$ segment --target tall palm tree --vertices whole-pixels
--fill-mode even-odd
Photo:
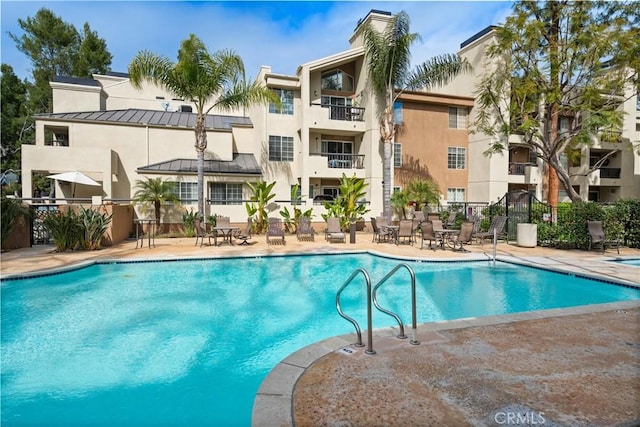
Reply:
[[[174,183],[167,181],[163,181],[162,178],[148,178],[145,180],[136,180],[136,186],[137,190],[134,195],[134,200],[139,202],[148,203],[153,203],[154,205],[156,222],[159,226],[160,223],[160,209],[162,203],[171,202],[180,202],[174,191]]]
[[[245,78],[244,64],[240,56],[231,50],[222,50],[210,54],[205,45],[199,38],[192,33],[189,38],[183,41],[178,52],[178,60],[176,64],[167,58],[148,51],[140,51],[128,66],[129,77],[133,86],[139,89],[145,80],[164,88],[178,97],[187,100],[191,100],[195,105],[197,117],[195,127],[197,162],[198,213],[200,217],[204,217],[204,153],[207,147],[207,138],[205,124],[205,116],[214,108],[230,111],[236,108],[249,106],[258,103],[272,102],[279,104],[280,102],[272,91],[256,82],[248,83]]]
[[[455,55],[447,54],[434,57],[419,65],[411,72],[410,67],[410,46],[421,37],[417,33],[409,33],[409,18],[406,12],[402,11],[392,17],[384,31],[379,32],[369,23],[363,27],[363,34],[369,80],[375,95],[381,103],[379,122],[380,126],[380,140],[384,147],[383,174],[383,216],[391,217],[391,170],[392,150],[396,130],[393,107],[395,102],[405,89],[420,89],[429,90],[431,87],[448,83],[451,79],[460,73],[472,70],[469,63]]]

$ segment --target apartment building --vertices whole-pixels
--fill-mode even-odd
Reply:
[[[205,156],[205,214],[229,215],[234,221],[243,221],[247,214],[243,203],[251,197],[246,183],[261,180],[275,183],[276,198],[269,208],[272,215],[291,202],[291,186],[300,185],[303,204],[313,208],[316,222],[324,211],[322,204],[313,202],[316,196],[336,196],[342,174],[364,178],[368,184],[366,197],[372,216],[382,212],[383,161],[379,135],[377,103],[368,85],[364,48],[357,28],[368,22],[382,30],[392,15],[386,12],[372,11],[354,29],[348,50],[300,65],[293,76],[273,73],[264,65],[256,78],[279,95],[283,105],[262,105],[229,114],[216,113],[208,116],[206,121],[208,146]],[[133,197],[137,181],[152,176],[174,181],[183,208],[197,210],[197,184],[193,105],[149,84],[135,90],[125,73],[108,73],[91,79],[59,78],[52,82],[54,113],[36,116],[36,145],[23,145],[22,166],[23,198],[45,195],[32,193],[34,176],[77,170],[96,180],[102,187],[76,185],[56,181],[51,197],[63,199],[99,197],[107,201],[127,201]],[[394,187],[401,187],[413,178],[433,178],[439,185],[445,199],[463,200],[467,191],[469,164],[467,160],[468,136],[465,119],[474,100],[470,97],[408,92],[402,95],[396,107],[401,123],[394,153]],[[178,212],[166,212],[162,221],[180,222]]]
[[[291,186],[300,185],[303,205],[313,208],[316,222],[325,208],[313,198],[337,196],[341,174],[362,178],[368,183],[366,199],[372,216],[382,212],[383,154],[379,136],[378,105],[367,81],[364,46],[357,28],[369,22],[382,31],[392,14],[373,10],[355,27],[348,50],[300,65],[293,75],[274,74],[268,66],[261,67],[257,79],[280,96],[282,106],[262,105],[224,115],[219,111],[206,117],[208,147],[205,157],[205,214],[228,215],[241,222],[246,215],[244,203],[250,196],[246,183],[258,181],[276,182],[274,203],[268,206],[272,215],[291,202]],[[23,198],[49,196],[61,199],[98,197],[108,201],[128,201],[134,196],[136,181],[155,176],[175,182],[183,208],[197,210],[196,158],[193,129],[195,118],[190,100],[177,99],[162,89],[146,84],[140,89],[133,88],[126,73],[110,73],[89,79],[59,78],[52,82],[54,113],[36,116],[36,144],[22,146],[22,176]],[[403,92],[395,106],[398,129],[393,152],[393,189],[400,189],[413,179],[431,179],[439,185],[442,202],[494,202],[511,190],[527,190],[542,198],[543,166],[518,135],[510,135],[506,152],[485,156],[492,137],[479,133],[470,134],[468,128],[478,112],[473,108],[476,85],[484,71],[494,66],[486,58],[485,49],[495,38],[495,27],[488,27],[461,44],[460,55],[470,60],[475,72],[456,77],[451,84],[426,92]],[[632,147],[640,138],[640,107],[637,94],[619,106],[625,111],[623,127],[615,134],[622,143],[607,142],[612,138],[599,138],[571,159],[574,187],[585,200],[612,201],[622,197],[640,197],[640,155]],[[81,171],[101,184],[101,188],[57,182],[49,194],[33,194],[33,179],[37,174],[42,176],[74,170]],[[612,149],[618,150],[600,169],[589,173],[587,169]],[[180,222],[179,212],[167,212],[165,222]]]
[[[640,154],[638,148],[640,141],[640,107],[638,95],[630,92],[625,94],[621,99],[626,99],[619,107],[624,113],[624,121],[621,129],[601,134],[594,138],[592,146],[583,146],[578,154],[566,160],[571,176],[573,186],[583,200],[610,202],[626,197],[640,198]],[[513,134],[508,137],[508,150],[500,154],[484,155],[493,141],[491,136],[480,133],[469,134],[468,161],[469,165],[467,201],[496,201],[508,191],[521,190],[532,192],[542,201],[543,197],[542,187],[544,175],[543,164],[523,141],[521,135]],[[485,72],[496,66],[486,57],[485,49],[496,40],[496,26],[489,26],[462,43],[458,53],[472,64],[475,73],[460,76],[436,91],[449,95],[474,96],[477,85]],[[589,172],[590,168],[612,150],[616,151],[599,169]],[[568,127],[570,117],[560,117],[559,133]],[[469,118],[470,124],[477,119],[477,110],[471,109]],[[561,189],[559,201],[569,201],[565,191]]]

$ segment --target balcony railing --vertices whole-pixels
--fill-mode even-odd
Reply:
[[[526,166],[536,166],[536,164],[534,163],[525,163],[509,162],[509,175],[525,175],[525,170]]]
[[[310,153],[311,156],[322,156],[327,158],[327,166],[330,168],[353,169],[364,169],[364,160],[365,156],[357,154],[346,154],[324,153]]]
[[[331,120],[352,121],[364,121],[364,115],[365,109],[363,108],[347,106],[329,105],[324,105],[315,103],[311,105],[320,105],[324,108],[327,108],[329,113],[329,117]]]
[[[600,168],[600,178],[603,179],[619,179],[621,170],[622,169],[618,168],[617,168],[604,167]]]

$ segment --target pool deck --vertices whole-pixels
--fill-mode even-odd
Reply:
[[[334,337],[301,349],[281,361],[265,379],[255,399],[252,420],[254,426],[375,426],[510,425],[600,425],[640,425],[640,301],[623,302],[431,323],[418,325],[418,346],[397,338],[395,328],[375,330],[373,344],[375,355],[364,354],[367,348],[354,347],[355,334]],[[469,253],[422,250],[418,246],[371,243],[371,233],[358,233],[357,244],[328,243],[318,234],[315,242],[298,242],[294,236],[287,236],[287,244],[267,246],[263,236],[256,236],[252,246],[194,247],[195,238],[157,239],[155,248],[135,248],[135,242],[129,241],[99,251],[55,253],[50,245],[5,252],[0,255],[0,272],[3,278],[53,269],[60,269],[97,260],[128,260],[257,256],[299,253],[317,254],[350,251],[367,251],[406,259],[459,260],[486,260],[493,250],[491,245],[469,245]],[[610,249],[606,253],[540,248],[521,248],[512,244],[499,243],[496,252],[498,259],[640,286],[640,268],[609,262],[614,259],[640,258],[640,249],[621,248],[620,255]],[[367,344],[367,333],[363,330],[363,341]]]

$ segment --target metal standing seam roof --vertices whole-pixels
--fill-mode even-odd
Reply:
[[[204,170],[205,174],[212,175],[237,174],[244,175],[261,175],[262,171],[254,155],[249,153],[234,153],[233,160],[229,161],[215,160],[204,160]],[[197,159],[173,159],[171,160],[137,168],[137,172],[146,173],[168,173],[197,174]]]
[[[54,113],[38,114],[34,118],[109,123],[177,127],[183,127],[194,128],[196,123],[197,113],[173,112],[155,110],[133,109],[125,109],[123,110],[117,110],[82,112]],[[205,115],[205,128],[212,130],[223,130],[230,131],[233,126],[253,126],[250,118],[246,117],[222,115]]]

